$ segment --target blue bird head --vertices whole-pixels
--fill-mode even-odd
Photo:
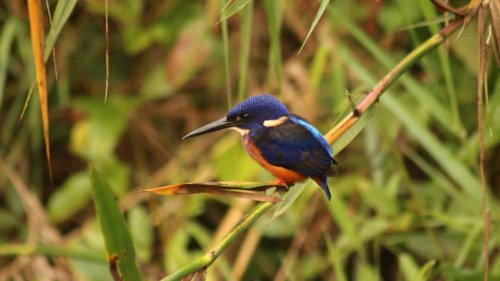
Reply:
[[[237,130],[243,134],[248,130],[256,129],[266,127],[266,122],[278,121],[283,116],[289,117],[289,112],[285,105],[271,95],[267,94],[263,94],[261,95],[253,96],[246,99],[232,108],[225,117],[208,124],[194,131],[183,137],[183,139],[189,138],[216,131],[227,128],[232,128]]]

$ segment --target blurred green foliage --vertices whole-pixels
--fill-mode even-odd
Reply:
[[[276,94],[289,108],[326,132],[350,111],[346,91],[358,102],[402,57],[443,27],[443,14],[427,1],[230,1],[147,1],[139,0],[109,1],[110,88],[108,101],[104,102],[105,70],[104,0],[79,1],[74,7],[66,1],[48,1],[55,20],[69,17],[67,22],[47,32],[49,42],[61,28],[55,45],[56,65],[50,57],[47,66],[54,180],[50,184],[44,155],[37,96],[30,98],[25,118],[18,120],[34,78],[25,1],[0,1],[0,269],[0,278],[30,279],[34,276],[56,276],[61,280],[111,280],[103,237],[92,201],[88,165],[94,167],[111,187],[127,221],[137,257],[138,268],[145,280],[158,280],[203,254],[221,234],[248,210],[252,202],[205,195],[158,197],[137,192],[143,188],[175,183],[220,180],[269,180],[273,178],[247,156],[236,133],[220,133],[182,142],[183,134],[219,117],[242,97],[264,92]],[[331,180],[332,202],[325,201],[322,191],[311,182],[292,188],[298,198],[278,217],[269,212],[208,270],[208,279],[281,280],[483,280],[481,192],[478,164],[479,146],[476,105],[476,78],[478,67],[477,28],[474,20],[459,36],[451,36],[448,48],[442,47],[426,56],[396,82],[354,130],[333,145],[340,173]],[[486,170],[491,221],[490,228],[491,280],[500,280],[500,205],[497,198],[500,191],[500,75],[491,58],[488,76],[488,100],[485,111]],[[29,258],[29,263],[18,263],[24,253],[41,253]],[[311,30],[311,34],[300,53],[299,49]],[[48,246],[33,250],[28,245]]]

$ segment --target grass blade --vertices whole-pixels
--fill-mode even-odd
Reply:
[[[48,100],[47,86],[45,62],[43,51],[44,42],[43,27],[43,22],[41,4],[39,0],[28,0],[28,9],[32,46],[33,56],[35,67],[35,74],[38,92],[43,131],[45,144],[45,152],[47,160],[50,178],[52,182],[51,156],[50,147]]]
[[[233,0],[228,0],[227,4],[225,5],[221,11],[221,21],[227,20],[227,19],[235,14],[249,4],[253,0],[239,0],[231,1]]]
[[[223,18],[221,13],[221,28],[223,48],[225,73],[227,102],[228,109],[232,108],[232,98],[231,77],[230,61],[229,54],[229,39],[228,26],[227,19]],[[220,0],[220,4],[222,5],[224,1],[225,0]]]
[[[67,21],[77,2],[77,0],[70,0],[66,1],[58,1],[55,11],[52,24],[46,39],[45,42],[44,59],[46,63],[55,45],[55,43],[64,25]],[[19,119],[22,120],[27,109],[36,83],[32,83],[26,99],[25,104],[21,113]]]
[[[430,260],[422,266],[418,273],[417,277],[417,281],[422,281],[431,280],[430,278],[433,270],[437,264],[437,261],[435,260]]]
[[[4,24],[1,32],[0,41],[0,109],[2,104],[5,85],[7,74],[7,69],[9,64],[10,52],[11,45],[18,25],[18,20],[14,17],[10,17]]]
[[[46,39],[46,44],[44,54],[45,61],[47,61],[51,53],[51,51],[54,47],[57,39],[63,27],[67,21],[73,10],[78,0],[67,0],[65,1],[58,1],[56,8],[54,13],[53,22]]]
[[[120,211],[111,188],[109,186],[98,172],[91,168],[90,174],[92,190],[96,212],[100,222],[101,228],[105,241],[108,255],[108,259],[112,273],[115,277],[118,273],[120,280],[142,280],[138,269],[136,265],[136,258],[131,236],[124,218]]]
[[[238,96],[238,101],[241,101],[245,95],[247,84],[249,59],[250,55],[251,35],[252,15],[253,11],[253,1],[249,1],[245,8],[242,12],[242,23],[241,38],[240,36],[241,43],[239,67],[239,73]]]
[[[477,116],[479,139],[479,165],[481,184],[482,203],[483,225],[483,246],[482,250],[484,262],[484,281],[489,281],[489,248],[488,250],[489,239],[490,219],[489,217],[490,211],[488,207],[488,198],[486,178],[484,165],[485,159],[484,134],[483,109],[483,97],[487,83],[487,71],[488,51],[488,47],[485,36],[486,28],[486,8],[480,0],[478,15],[478,42],[480,55],[479,64],[479,69],[477,75]]]
[[[302,44],[299,50],[299,54],[301,52],[309,38],[312,33],[317,25],[321,17],[325,11],[330,1],[328,0],[322,0],[320,7],[319,7],[314,19],[309,30],[307,35]]]
[[[276,77],[278,88],[278,93],[281,97],[282,91],[282,79],[281,44],[280,42],[282,14],[283,9],[282,0],[266,0],[265,3],[266,11],[269,23],[269,29],[271,45],[269,52],[270,59],[269,59],[271,67],[268,69],[274,70]]]

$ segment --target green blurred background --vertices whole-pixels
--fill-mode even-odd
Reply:
[[[137,262],[145,280],[157,280],[198,258],[253,205],[252,201],[207,195],[162,197],[137,192],[144,188],[177,183],[221,180],[266,181],[273,178],[246,155],[236,132],[219,133],[181,142],[182,135],[219,117],[242,98],[264,92],[276,95],[294,112],[304,117],[325,133],[350,111],[347,92],[358,102],[400,59],[439,30],[445,18],[428,0],[404,1],[330,1],[319,22],[314,19],[326,1],[271,0],[255,1],[193,1],[149,1],[137,0],[109,1],[109,98],[104,102],[106,74],[105,1],[92,0],[78,1],[57,41],[54,58],[47,63],[53,179],[49,180],[36,90],[31,100],[27,95],[35,78],[25,0],[0,1],[0,280],[32,280],[43,275],[39,280],[112,280],[105,257],[104,243],[92,202],[88,166],[94,166],[112,186],[127,219],[137,253]],[[282,215],[273,217],[273,209],[242,237],[208,270],[208,280],[483,280],[481,190],[478,164],[479,146],[476,99],[476,85],[478,66],[477,27],[475,18],[469,27],[451,37],[447,45],[428,54],[395,83],[354,129],[334,146],[340,173],[330,181],[333,197],[330,203],[316,184],[307,182],[300,197]],[[488,102],[485,106],[485,162],[491,218],[489,247],[491,280],[500,280],[500,203],[500,76],[492,58],[488,75]],[[43,245],[33,251],[42,255],[23,255],[33,249],[28,245]],[[302,51],[298,52],[309,31],[313,30]],[[59,1],[47,1],[52,13]],[[46,32],[51,27],[45,10]],[[27,110],[20,122],[20,116],[26,102]],[[457,6],[468,2],[452,1]]]

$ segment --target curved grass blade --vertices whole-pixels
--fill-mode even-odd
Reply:
[[[312,23],[307,35],[302,44],[300,48],[298,53],[300,53],[317,25],[321,17],[325,11],[330,1],[328,0],[323,0],[320,6]]]
[[[418,273],[416,281],[423,281],[430,280],[432,273],[433,269],[436,267],[437,263],[437,261],[435,260],[430,260],[422,266]]]
[[[235,14],[249,4],[252,0],[228,0],[227,4],[225,5],[221,11],[221,21],[227,20],[227,19]]]
[[[109,186],[98,172],[91,168],[90,172],[91,184],[95,207],[105,241],[108,255],[108,260],[111,272],[116,280],[117,276],[121,280],[142,280],[141,276],[137,267],[134,247],[132,241],[126,222],[118,206],[113,193]]]
[[[54,47],[57,39],[64,25],[67,21],[73,10],[78,0],[67,0],[65,1],[58,1],[54,14],[52,25],[47,36],[46,40],[46,44],[44,54],[45,61],[47,61],[51,53],[51,51]]]

